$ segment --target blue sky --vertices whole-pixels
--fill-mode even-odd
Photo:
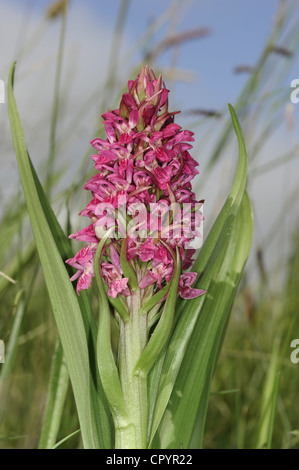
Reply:
[[[195,81],[190,86],[183,88],[179,83],[176,91],[183,94],[186,106],[192,105],[195,97],[202,107],[221,107],[229,101],[233,103],[246,80],[246,75],[237,75],[233,73],[234,67],[241,64],[255,65],[263,46],[270,33],[275,14],[279,3],[277,0],[182,0],[178,1],[170,0],[154,0],[148,1],[130,0],[124,35],[126,39],[119,55],[125,54],[127,46],[133,46],[141,36],[150,22],[162,16],[171,6],[178,5],[176,19],[166,21],[152,39],[152,45],[156,44],[172,30],[179,32],[189,29],[201,27],[209,27],[211,32],[209,36],[205,38],[188,42],[181,47],[177,55],[176,63],[179,68],[195,71],[196,75]],[[98,29],[105,27],[112,30],[115,26],[118,12],[121,4],[121,0],[70,0],[70,8],[72,9],[80,5],[90,17],[90,27],[94,30],[95,46],[94,54],[97,60],[101,61],[101,51],[107,54],[110,46],[109,40],[97,48]],[[49,4],[49,0],[14,0],[9,2],[19,7],[19,15],[32,9],[32,15],[36,17],[42,15]],[[171,63],[173,55],[173,49],[162,54],[158,61],[161,65]],[[85,35],[84,27],[76,26],[78,38]],[[72,23],[67,24],[68,31],[72,30]],[[290,78],[296,78],[292,74]]]
[[[248,78],[248,74],[234,74],[233,69],[239,65],[255,65],[271,32],[279,4],[278,0],[130,0],[121,46],[118,52],[120,68],[117,76],[122,87],[130,77],[132,66],[140,60],[142,50],[137,45],[149,24],[158,19],[161,25],[146,44],[148,48],[154,47],[172,32],[178,33],[195,28],[210,27],[210,34],[204,38],[187,42],[177,49],[170,49],[159,56],[156,65],[166,71],[172,63],[189,78],[165,83],[171,90],[170,98],[171,108],[185,111],[192,108],[202,108],[226,111],[228,101],[234,105]],[[0,79],[6,80],[10,64],[17,59],[15,91],[30,153],[35,163],[47,156],[54,77],[60,21],[43,21],[50,0],[0,0],[1,14],[0,43]],[[81,116],[82,121],[61,151],[67,165],[78,167],[92,134],[99,121],[99,110],[102,97],[100,87],[104,82],[109,61],[113,37],[121,0],[71,0],[67,22],[65,56],[61,86],[65,103],[64,113],[60,116],[58,137],[63,137],[69,124],[85,101],[90,104]],[[256,210],[256,236],[265,235],[277,215],[277,209],[282,210],[285,198],[298,183],[298,164],[294,162],[282,172],[280,168],[257,179],[252,186],[252,197]],[[292,133],[286,131],[284,109],[289,103],[288,95],[291,80],[299,77],[299,62],[297,52],[294,62],[278,85],[286,91],[286,101],[281,104],[281,125],[275,130],[261,156],[261,163],[278,157],[289,147],[297,143],[299,111],[299,104],[294,106],[295,127]],[[18,176],[5,106],[0,106],[0,117],[2,148],[0,158],[2,163],[0,196],[4,199],[10,196],[11,185],[7,188],[7,182]],[[206,184],[200,197],[206,198],[206,215],[213,213],[214,198],[225,195],[230,168],[225,161],[232,162],[232,153],[224,152],[224,166],[220,166],[219,173],[206,181],[204,174],[200,177]],[[204,140],[202,127],[195,129],[197,146],[192,155],[199,159],[202,169],[209,155],[209,148],[216,140],[214,129],[219,130],[223,121],[212,120],[208,143]],[[284,69],[289,59],[275,54],[272,59],[265,93],[277,93],[277,82],[274,75]],[[42,32],[34,44],[20,55],[16,54],[40,27]],[[285,4],[294,10],[290,21],[299,21],[298,4],[296,0],[287,0]],[[259,131],[258,122],[248,128],[248,149],[251,153],[251,133]],[[262,116],[261,126],[266,124],[269,116]],[[182,112],[179,123],[184,126],[185,116]],[[91,100],[93,90],[100,92]]]

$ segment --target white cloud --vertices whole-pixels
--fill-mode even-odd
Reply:
[[[61,23],[60,18],[50,21],[34,10],[24,27],[23,9],[12,2],[5,2],[1,7],[0,54],[0,78],[7,84],[9,69],[12,63],[17,60],[14,89],[19,111],[25,131],[26,144],[34,162],[38,167],[41,161],[45,161],[48,155],[56,64]],[[57,132],[58,141],[68,140],[61,149],[59,156],[68,165],[78,166],[88,146],[89,141],[100,121],[100,106],[103,95],[100,91],[106,77],[113,31],[112,27],[103,18],[95,16],[90,9],[85,8],[85,2],[72,1],[70,5],[66,27],[66,38],[60,90],[60,111]],[[1,175],[0,179],[2,204],[15,192],[15,185],[11,183],[18,181],[18,171],[12,144],[6,103],[0,105],[0,123],[1,127],[0,148]],[[21,38],[18,34],[20,30],[24,32],[25,38]],[[122,43],[126,44],[125,37]],[[25,45],[24,49],[19,47]]]

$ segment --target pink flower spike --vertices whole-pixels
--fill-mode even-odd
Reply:
[[[79,214],[90,218],[92,224],[69,237],[87,243],[86,247],[66,263],[76,268],[78,272],[70,278],[77,281],[77,292],[88,288],[94,276],[94,257],[99,241],[111,226],[115,231],[110,233],[111,238],[103,253],[100,268],[104,280],[108,288],[108,297],[114,298],[119,295],[126,297],[132,295],[128,280],[123,273],[119,255],[124,237],[128,236],[126,256],[136,274],[141,289],[151,286],[153,295],[165,286],[171,279],[175,262],[170,252],[178,250],[182,263],[182,273],[179,280],[178,292],[184,299],[193,298],[203,294],[204,290],[191,288],[196,279],[196,273],[184,272],[193,265],[191,241],[200,236],[199,229],[203,220],[199,213],[199,203],[192,189],[191,182],[197,173],[198,162],[188,154],[194,140],[194,132],[182,129],[174,120],[179,111],[168,111],[169,91],[166,87],[161,75],[156,78],[154,71],[145,65],[134,80],[128,80],[128,90],[123,94],[117,109],[109,109],[102,115],[105,138],[95,137],[90,143],[94,148],[91,157],[97,173],[86,182],[84,189],[91,192],[91,201]],[[133,301],[128,298],[127,305],[129,309]],[[134,232],[128,233],[129,227],[134,228]]]

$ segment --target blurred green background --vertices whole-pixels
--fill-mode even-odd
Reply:
[[[170,110],[181,110],[175,121],[180,125],[195,132],[195,145],[191,154],[200,164],[200,174],[196,180],[195,190],[200,199],[204,199],[204,237],[210,229],[227,195],[236,165],[237,147],[227,108],[228,101],[236,108],[245,137],[249,158],[248,191],[253,203],[255,226],[253,247],[232,312],[227,334],[213,381],[204,442],[204,448],[252,448],[264,446],[275,448],[299,448],[299,364],[291,362],[291,341],[299,336],[299,227],[298,216],[299,176],[298,104],[291,102],[291,81],[299,76],[299,10],[297,1],[180,0],[142,2],[135,0],[100,1],[0,0],[1,21],[0,40],[0,78],[6,86],[9,67],[17,59],[15,91],[29,152],[66,235],[86,226],[78,214],[90,198],[82,189],[85,181],[94,173],[89,142],[97,135],[104,137],[100,115],[110,107],[116,108],[129,79],[135,78],[142,64],[149,64],[157,73],[162,73],[170,95]],[[34,448],[38,446],[46,400],[52,359],[56,343],[56,329],[30,227],[14,154],[5,102],[0,104],[1,215],[0,230],[0,337],[5,343],[5,363],[0,364],[0,448]],[[79,428],[71,390],[68,389],[59,436],[60,440]],[[60,447],[81,447],[80,435],[75,435]],[[74,253],[79,249],[75,242]]]

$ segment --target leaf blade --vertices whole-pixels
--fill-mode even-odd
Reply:
[[[177,295],[177,291],[181,269],[181,263],[178,248],[177,250],[177,256],[176,263],[173,274],[173,278],[171,282],[171,288],[165,303],[159,322],[140,357],[135,368],[135,374],[145,377],[148,373],[162,350],[167,341],[172,328],[175,310],[175,304]]]
[[[61,420],[64,405],[69,382],[69,377],[60,341],[58,341],[53,358],[51,374],[49,384],[49,388],[46,406],[44,415],[42,428],[38,448],[41,449],[50,449],[55,446]]]
[[[73,388],[82,433],[83,443],[86,448],[99,448],[104,439],[99,437],[93,414],[94,406],[90,392],[92,385],[89,366],[89,348],[85,331],[85,327],[79,303],[71,283],[53,234],[53,223],[50,228],[51,220],[48,221],[40,198],[35,174],[27,152],[23,131],[13,92],[13,86],[15,67],[15,62],[10,69],[8,85],[8,109],[13,141],[15,149],[28,211],[41,263],[43,268],[45,279],[57,326],[63,347]],[[107,444],[110,438],[104,438]],[[107,435],[109,435],[108,427],[106,426]]]
[[[158,444],[163,448],[177,448],[182,445],[186,448],[201,447],[203,435],[205,418],[207,410],[210,386],[217,359],[222,345],[232,305],[250,248],[252,235],[252,220],[248,219],[248,227],[244,229],[244,220],[251,209],[247,195],[245,195],[236,219],[236,223],[230,235],[225,256],[220,266],[216,267],[213,278],[210,284],[208,293],[203,302],[199,317],[195,325],[187,347],[165,412],[158,433],[159,437],[154,442],[154,446]],[[236,245],[243,242],[242,256],[236,249]],[[187,315],[192,307],[190,306]]]
[[[232,121],[237,135],[239,151],[239,159],[234,179],[230,193],[211,230],[203,247],[199,256],[193,265],[192,270],[198,272],[198,277],[196,286],[209,292],[200,298],[189,300],[180,300],[177,304],[178,309],[174,331],[169,343],[165,358],[160,381],[160,392],[158,396],[152,426],[150,442],[152,442],[168,403],[190,339],[206,300],[206,296],[209,295],[210,284],[212,279],[220,269],[225,256],[225,251],[228,244],[236,215],[238,211],[245,191],[247,172],[247,155],[244,141],[241,129],[233,107],[229,105]]]

